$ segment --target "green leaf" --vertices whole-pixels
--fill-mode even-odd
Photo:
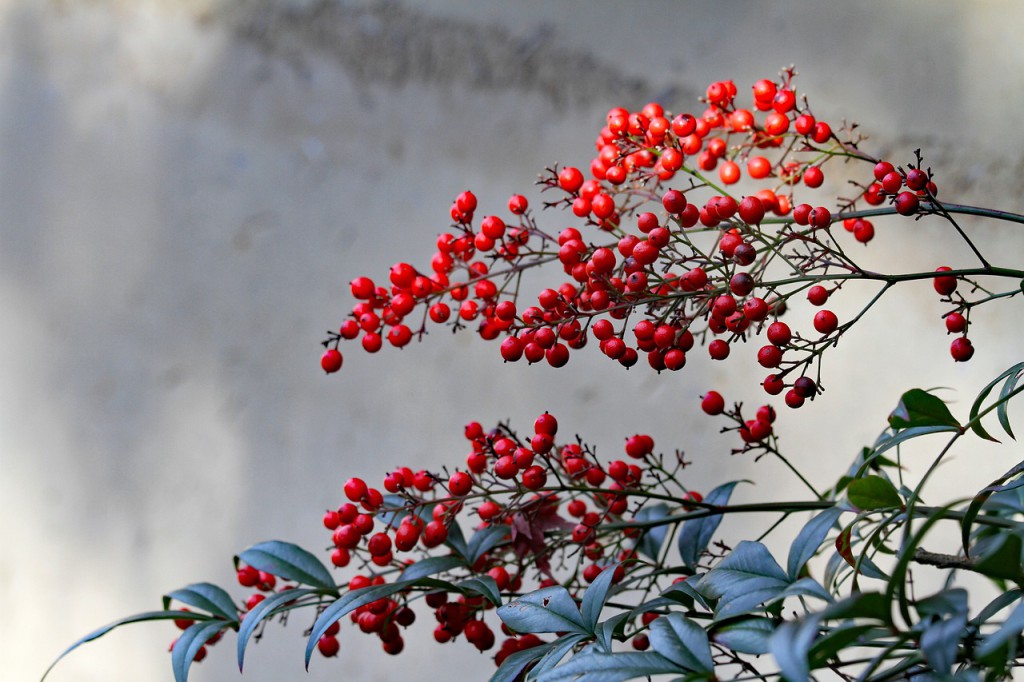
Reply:
[[[489,551],[508,539],[509,535],[509,528],[502,524],[498,524],[485,527],[475,533],[467,544],[467,564],[471,565],[477,562],[482,555]]]
[[[959,429],[960,425],[950,412],[944,401],[937,397],[921,389],[911,389],[903,394],[897,407],[890,415],[888,420],[890,425],[893,429],[902,429],[914,427],[941,426],[950,426]]]
[[[956,615],[968,615],[968,594],[966,590],[961,588],[953,588],[951,589],[943,589],[925,598],[917,600],[913,606],[923,620],[932,617],[942,617]]]
[[[1020,536],[1013,532],[1003,532],[997,540],[993,549],[987,551],[977,559],[974,570],[979,573],[991,577],[1019,581],[1024,580],[1024,565],[1022,565],[1022,541]]]
[[[134,623],[167,620],[184,619],[186,618],[204,622],[212,620],[209,616],[189,611],[173,610],[175,611],[161,610],[140,613],[117,620],[101,627],[84,636],[69,646],[53,661],[44,673],[41,679],[42,682],[56,665],[61,660],[71,652],[83,644],[96,640],[111,631],[121,626]]]
[[[817,598],[827,602],[833,602],[832,595],[821,585],[815,579],[808,577],[804,577],[789,585],[780,593],[779,597],[787,597],[796,596]]]
[[[712,611],[711,605],[705,600],[704,596],[697,591],[694,586],[698,584],[700,576],[692,576],[686,580],[672,584],[662,592],[662,596],[670,599],[688,608],[694,601],[708,611]]]
[[[861,468],[861,473],[882,453],[909,440],[930,434],[946,432],[957,432],[959,428],[951,426],[920,426],[903,429],[893,434],[885,434],[876,442],[872,453]]]
[[[495,606],[500,606],[502,601],[499,589],[496,580],[492,577],[488,575],[483,575],[466,579],[454,584],[455,590],[462,594],[478,594],[486,598]]]
[[[516,682],[521,679],[520,675],[527,666],[543,657],[559,642],[567,637],[574,637],[579,635],[567,635],[554,642],[547,643],[516,652],[508,656],[488,682]]]
[[[987,636],[977,648],[975,653],[979,659],[986,659],[1012,639],[1019,637],[1024,629],[1024,603],[1017,606],[1006,619],[998,630]]]
[[[973,523],[984,504],[991,495],[1004,489],[1004,484],[1010,479],[1024,472],[1024,461],[1022,461],[994,481],[988,486],[977,493],[966,510],[961,525],[961,538],[965,556],[970,556],[970,536]]]
[[[883,594],[876,592],[859,592],[824,609],[821,615],[828,620],[841,620],[859,618],[873,619],[885,624],[892,624],[891,605]]]
[[[940,620],[929,623],[921,635],[920,646],[925,659],[935,671],[941,675],[948,674],[956,660],[960,641],[967,633],[966,625],[967,621],[966,614],[959,614],[945,620]]]
[[[660,617],[651,622],[649,638],[652,649],[684,669],[699,672],[712,672],[714,668],[707,632],[703,628],[679,613],[671,613]]]
[[[299,583],[323,589],[334,590],[335,584],[331,574],[315,556],[295,544],[279,541],[266,541],[253,546],[242,552],[237,558],[249,565],[287,580],[293,580]]]
[[[806,682],[810,677],[809,651],[819,632],[820,614],[814,614],[799,621],[789,621],[780,625],[769,641],[770,650],[779,666],[783,677],[790,682]]]
[[[996,403],[997,407],[997,415],[1001,425],[1010,437],[1014,438],[1008,419],[1006,406],[1013,391],[1024,370],[1024,363],[1018,363],[1003,372],[987,385],[977,396],[970,411],[970,419],[971,427],[975,434],[985,439],[998,442],[996,438],[992,437],[984,428],[978,417],[984,402],[994,387],[1001,381],[1005,381],[1004,385],[1000,392],[1000,396]]]
[[[775,625],[771,619],[760,617],[749,617],[731,621],[715,627],[710,636],[711,640],[736,652],[754,655],[761,655],[769,652],[769,639],[775,629]]]
[[[657,561],[668,530],[667,525],[660,525],[645,529],[636,544],[636,550],[653,561]],[[635,516],[635,521],[655,521],[666,518],[668,514],[668,506],[660,503],[643,507]]]
[[[649,652],[603,653],[591,647],[584,652],[578,654],[564,664],[546,672],[538,677],[539,682],[567,682],[571,680],[578,682],[619,682],[645,676],[659,674],[680,674],[686,672],[670,661],[657,653]]]
[[[332,624],[349,613],[362,606],[405,590],[418,582],[413,579],[380,585],[370,586],[349,591],[337,599],[325,608],[317,618],[312,628],[307,644],[305,654],[305,665],[307,670],[314,650],[318,641]],[[243,623],[248,622],[248,616]]]
[[[633,619],[636,609],[635,611],[620,613],[598,624],[594,629],[595,637],[595,646],[606,652],[612,652],[612,641],[617,638],[622,638],[625,625]]]
[[[720,620],[746,612],[754,607],[778,596],[790,583],[787,575],[779,566],[763,544],[751,541],[741,541],[729,555],[701,578],[697,590],[706,597],[719,600],[715,610],[715,620]]]
[[[787,563],[787,572],[791,580],[795,580],[806,564],[819,549],[825,538],[843,512],[839,507],[825,510],[814,517],[803,527],[790,548]]]
[[[461,527],[458,523],[454,521],[447,526],[448,530],[448,535],[445,544],[456,552],[466,560],[467,564],[475,563],[470,560],[470,551]]]
[[[319,590],[301,588],[272,594],[268,596],[249,611],[241,622],[239,629],[237,645],[237,654],[239,670],[243,669],[245,650],[250,638],[261,621],[274,614],[275,609],[296,599],[307,595],[320,593]]]
[[[552,586],[526,594],[500,607],[497,611],[499,618],[513,631],[525,633],[568,632],[584,634],[592,634],[584,622],[581,615],[568,591],[562,586]]]
[[[692,519],[683,523],[677,543],[678,550],[684,565],[693,570],[696,569],[700,555],[709,544],[722,519],[722,514],[713,514],[708,516]],[[705,504],[714,507],[727,505],[733,490],[740,481],[734,481],[722,485],[712,490],[704,499]]]
[[[903,507],[903,501],[895,487],[891,482],[879,476],[872,475],[857,479],[851,482],[848,488],[848,498],[851,504],[860,510],[866,511],[871,510]]]
[[[580,610],[583,624],[587,631],[593,632],[599,621],[600,614],[611,592],[613,585],[614,576],[619,564],[615,563],[603,569],[596,579],[591,583],[583,594]]]
[[[555,641],[550,649],[538,661],[536,665],[530,672],[531,677],[539,676],[545,672],[554,668],[569,654],[576,645],[585,640],[589,636],[582,634],[566,634]]]
[[[890,633],[886,630],[873,625],[848,623],[839,625],[822,634],[815,640],[808,653],[809,664],[812,669],[823,666],[840,652],[861,641],[863,636],[869,633],[877,633],[883,637]]]
[[[166,610],[172,600],[201,609],[229,621],[238,621],[238,611],[230,595],[220,587],[209,583],[196,583],[171,592],[164,596],[163,602]]]
[[[200,648],[211,638],[227,625],[222,621],[196,622],[187,628],[176,640],[172,654],[172,669],[176,682],[187,682],[189,668]]]
[[[420,578],[430,576],[459,567],[464,567],[465,564],[461,558],[453,555],[441,556],[429,557],[408,566],[398,577],[397,581],[414,581]]]

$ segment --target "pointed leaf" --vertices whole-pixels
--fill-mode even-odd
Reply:
[[[484,554],[497,546],[507,539],[509,535],[509,531],[508,527],[502,524],[488,526],[478,531],[472,536],[467,544],[467,563],[470,565],[474,564]]]
[[[208,583],[196,583],[171,592],[164,596],[164,605],[167,609],[172,599],[187,605],[196,607],[229,621],[236,621],[238,617],[238,610],[229,594],[218,586]]]
[[[1024,363],[1018,363],[1003,372],[987,385],[978,395],[973,403],[969,414],[971,427],[975,434],[985,439],[998,442],[996,438],[992,437],[984,428],[978,417],[984,402],[994,387],[1001,381],[1006,380],[997,403],[997,415],[1001,424],[1010,436],[1014,437],[1010,429],[1006,411],[1006,406],[1009,396],[1020,377],[1020,373],[1024,370]]]
[[[943,620],[936,621],[927,625],[920,639],[920,646],[925,659],[935,671],[941,675],[948,674],[956,660],[960,641],[967,633],[966,626],[966,615],[962,614]]]
[[[677,543],[679,553],[685,565],[691,569],[696,569],[700,555],[709,544],[722,519],[722,514],[714,514],[705,517],[695,518],[684,522],[680,531]],[[733,490],[740,481],[734,481],[722,485],[712,490],[704,499],[704,503],[713,507],[727,505]]]
[[[699,672],[712,672],[714,668],[707,632],[703,628],[679,613],[671,613],[660,617],[651,622],[649,638],[652,649],[684,669]]]
[[[614,576],[619,564],[615,563],[605,568],[584,592],[580,609],[583,624],[588,631],[593,632],[598,623],[601,611],[610,594],[613,584]]]
[[[1020,536],[1013,532],[1004,532],[997,540],[992,549],[985,552],[982,556],[978,557],[974,569],[977,572],[990,577],[1019,581],[1024,580],[1024,565],[1022,565],[1022,541]]]
[[[456,568],[466,566],[461,558],[453,555],[446,556],[441,556],[429,557],[412,564],[402,571],[397,580],[398,581],[413,581],[421,578],[430,576]]]
[[[454,584],[457,591],[463,594],[477,594],[483,596],[495,606],[500,606],[502,602],[499,588],[495,579],[488,575],[484,575],[466,579]]]
[[[840,652],[862,642],[867,634],[877,634],[883,637],[889,634],[888,630],[874,625],[849,623],[839,625],[822,634],[815,640],[808,653],[808,660],[811,668],[824,666]]]
[[[803,527],[790,548],[787,564],[787,572],[790,579],[795,580],[806,564],[815,554],[842,513],[842,509],[836,508],[825,510],[814,517]]]
[[[173,610],[175,611],[161,610],[140,613],[117,620],[101,627],[84,636],[65,649],[50,665],[44,673],[41,680],[45,679],[58,662],[81,645],[95,640],[120,626],[134,623],[165,620],[186,619],[192,619],[203,622],[213,620],[208,616],[189,611]]]
[[[538,677],[539,682],[567,682],[571,680],[578,682],[619,682],[645,676],[659,674],[681,674],[685,672],[669,660],[653,652],[603,653],[592,648],[575,656],[564,664],[546,672]]]
[[[874,447],[872,453],[861,469],[865,469],[869,465],[882,453],[907,441],[919,437],[936,433],[949,432],[955,432],[959,430],[957,427],[940,425],[942,426],[927,426],[911,427],[900,430],[891,435],[887,434],[880,438]]]
[[[362,606],[405,590],[418,581],[406,580],[352,590],[344,594],[324,609],[317,618],[313,626],[307,643],[305,655],[305,664],[307,671],[314,650],[318,641],[332,624],[349,613]],[[248,621],[247,617],[243,624]]]
[[[780,625],[769,641],[770,649],[780,668],[783,677],[790,682],[805,682],[810,678],[809,651],[819,631],[820,616],[816,614],[799,621],[789,621]]]
[[[563,637],[553,642],[540,645],[516,652],[508,656],[488,682],[516,682],[522,679],[520,676],[523,670],[532,663],[539,660],[555,646]],[[569,637],[575,635],[565,635]]]
[[[960,428],[960,424],[950,412],[944,401],[937,397],[921,389],[911,389],[903,394],[897,408],[889,415],[889,425],[895,429],[903,429],[913,427],[945,425]]]
[[[812,578],[806,577],[798,580],[787,587],[780,593],[779,597],[803,596],[816,598],[828,602],[833,602],[833,597],[825,588]]]
[[[1012,639],[1014,640],[1021,635],[1024,630],[1024,603],[1017,606],[1006,619],[998,630],[987,636],[976,650],[976,655],[980,658],[986,658]]]
[[[744,612],[780,594],[791,582],[762,543],[742,540],[729,555],[701,578],[697,590],[706,597],[719,600],[715,612],[715,618],[719,620]]]
[[[311,594],[317,594],[318,590],[301,588],[272,594],[260,602],[247,613],[240,624],[237,642],[237,654],[239,670],[243,669],[245,650],[250,638],[259,624],[266,618],[274,614],[275,609],[296,599]]]
[[[1015,440],[1015,436],[1012,431],[1007,412],[1007,408],[1010,398],[1013,397],[1015,388],[1017,383],[1024,374],[1024,363],[1018,366],[1018,371],[1012,374],[1008,377],[1001,390],[997,405],[997,417],[1000,424],[1004,430],[1011,438]]]
[[[970,556],[970,534],[973,523],[984,504],[992,494],[1003,489],[1003,485],[1010,479],[1024,472],[1024,462],[1020,462],[975,495],[964,515],[961,525],[961,538],[965,556]]]
[[[899,507],[903,507],[903,501],[893,484],[889,481],[879,476],[871,475],[851,481],[848,488],[848,500],[857,508],[863,511]]]
[[[775,625],[772,620],[762,617],[750,617],[728,622],[715,628],[711,634],[711,640],[736,652],[754,655],[761,655],[769,652],[769,638],[775,630]]]
[[[891,604],[882,593],[874,592],[859,592],[824,609],[822,616],[829,620],[840,620],[860,618],[874,619],[886,624],[891,624]]]
[[[472,563],[470,560],[470,552],[464,535],[460,525],[456,522],[452,522],[448,527],[448,535],[445,544],[454,550],[468,562],[466,563]]]
[[[538,676],[551,669],[557,666],[572,650],[578,643],[585,640],[589,636],[582,634],[568,634],[561,637],[554,642],[552,647],[538,661],[536,665],[530,672],[531,677]]]
[[[569,632],[592,634],[583,621],[581,615],[568,591],[562,586],[554,586],[528,593],[500,607],[497,611],[499,618],[512,630],[523,633]]]
[[[634,612],[624,613],[617,614],[598,624],[595,628],[595,646],[601,650],[607,652],[612,652],[612,643],[614,639],[622,637],[625,625],[632,620]]]
[[[294,544],[280,541],[266,541],[253,546],[242,552],[237,558],[249,565],[287,580],[292,580],[305,585],[331,590],[335,589],[335,583],[330,573],[314,555]]]
[[[196,655],[206,642],[227,625],[221,621],[196,622],[187,628],[176,640],[172,653],[172,669],[176,682],[187,682],[189,668],[193,662]]]
[[[636,545],[636,550],[653,561],[657,561],[668,530],[667,525],[659,525],[644,530]],[[635,521],[656,521],[668,517],[668,506],[664,504],[655,504],[643,507],[635,516]]]

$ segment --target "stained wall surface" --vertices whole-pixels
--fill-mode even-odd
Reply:
[[[610,456],[628,433],[649,432],[663,449],[686,449],[698,488],[741,477],[761,481],[749,496],[794,488],[781,468],[728,456],[730,440],[691,415],[698,396],[712,386],[735,385],[731,400],[760,401],[760,370],[749,356],[717,366],[695,361],[680,374],[659,377],[639,367],[627,374],[586,351],[561,370],[502,365],[494,347],[465,334],[434,333],[419,347],[369,356],[349,351],[342,375],[325,379],[318,367],[319,341],[345,314],[346,282],[359,273],[380,277],[395,259],[423,265],[455,194],[472,187],[486,212],[499,211],[514,190],[540,200],[532,184],[539,170],[557,161],[585,165],[607,108],[657,99],[676,109],[698,109],[697,97],[709,81],[730,77],[743,87],[794,62],[819,114],[859,120],[874,151],[905,160],[920,146],[951,196],[1021,210],[1023,128],[1014,122],[1024,113],[1024,9],[1015,2],[596,2],[387,2],[175,0],[9,0],[0,4],[0,533],[0,667],[6,680],[35,680],[63,647],[97,626],[126,614],[158,608],[161,594],[194,581],[232,582],[231,554],[257,541],[274,537],[324,547],[320,514],[341,501],[341,482],[355,474],[375,480],[390,466],[436,467],[463,459],[462,424],[472,419],[526,424],[546,409]],[[976,322],[978,354],[968,367],[949,362],[938,302],[926,284],[872,312],[884,324],[860,327],[834,352],[822,401],[780,421],[795,461],[829,475],[875,435],[900,391],[911,386],[953,386],[969,393],[1016,359],[1022,327],[1016,301]],[[463,645],[439,647],[429,639],[429,614],[423,612],[401,660],[388,659],[368,636],[347,632],[338,661],[316,660],[308,679],[387,680],[486,679],[494,663]],[[72,655],[52,674],[53,682],[172,679],[166,649],[174,628],[157,624],[120,630]],[[942,225],[903,221],[881,229],[870,254],[879,269],[967,263]],[[245,680],[300,679],[304,623],[293,623],[251,649]],[[979,241],[1011,260],[1024,251],[1021,231],[965,223]],[[198,681],[235,680],[233,642],[225,642],[192,675]],[[972,450],[950,465],[967,492],[988,483],[990,470],[971,466]],[[1015,460],[1002,451],[991,456],[992,472]]]

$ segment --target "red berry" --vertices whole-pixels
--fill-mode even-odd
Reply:
[[[508,207],[511,212],[516,215],[521,215],[526,212],[528,205],[527,197],[517,194],[511,196],[508,202]]]
[[[746,223],[752,225],[758,225],[764,217],[765,211],[763,202],[757,196],[747,196],[741,200],[738,211],[741,219]]]
[[[324,635],[317,641],[317,647],[321,654],[326,657],[331,657],[336,656],[340,649],[340,644],[338,639],[332,635]]]
[[[780,376],[775,374],[769,376],[762,382],[762,386],[768,395],[779,395],[784,389],[784,382]]]
[[[971,359],[974,353],[974,349],[970,340],[966,337],[958,337],[951,342],[950,351],[951,355],[956,362],[965,362]]]
[[[717,415],[722,413],[725,408],[725,402],[723,396],[719,393],[715,391],[708,391],[702,398],[701,408],[707,415]]]
[[[523,472],[522,477],[523,486],[531,490],[535,490],[545,487],[547,480],[547,475],[544,469],[538,465],[532,465]]]
[[[452,495],[461,497],[469,493],[473,485],[471,477],[464,472],[456,472],[449,478],[449,490]]]
[[[824,175],[820,167],[816,166],[810,166],[804,172],[803,177],[803,181],[806,186],[812,188],[820,187],[824,181]]]
[[[336,349],[329,349],[322,355],[321,362],[321,367],[327,374],[337,372],[342,367],[343,361],[342,354]]]
[[[820,285],[814,285],[808,291],[808,299],[812,305],[819,306],[823,305],[827,301],[829,294],[828,290],[824,287]]]
[[[953,276],[938,276],[933,279],[933,286],[936,292],[943,296],[949,296],[957,289],[957,279]],[[952,269],[947,266],[940,266],[935,272],[947,272]]]
[[[560,187],[567,192],[574,193],[578,191],[582,185],[584,180],[583,174],[576,167],[564,167],[558,175],[558,182]]]
[[[792,338],[792,334],[788,325],[784,322],[776,321],[771,324],[767,329],[767,338],[772,344],[780,347],[788,344]]]
[[[820,333],[824,335],[831,334],[838,327],[838,318],[831,310],[821,310],[814,315],[813,322],[814,328]]]
[[[717,360],[724,360],[730,355],[730,348],[729,343],[721,339],[714,339],[708,346],[709,353],[712,359]]]
[[[347,480],[343,487],[346,497],[353,502],[359,502],[365,497],[368,491],[366,483],[360,478],[353,477]]]
[[[757,360],[760,365],[766,368],[777,368],[781,363],[783,355],[783,351],[778,347],[773,345],[765,345],[757,352]]]
[[[919,201],[917,196],[913,192],[905,191],[897,195],[895,204],[897,212],[903,215],[907,216],[915,214],[919,208]]]
[[[949,314],[945,318],[945,325],[949,333],[961,333],[967,328],[967,320],[962,314],[954,312]]]

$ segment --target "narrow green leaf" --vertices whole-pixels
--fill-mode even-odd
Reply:
[[[541,675],[545,672],[554,668],[569,654],[576,645],[585,640],[589,636],[581,634],[566,634],[555,641],[549,651],[544,654],[530,672],[530,677],[535,677]]]
[[[522,633],[570,632],[586,634],[592,634],[583,621],[581,615],[568,591],[562,586],[553,586],[526,594],[500,607],[497,611],[499,617],[511,630]]]
[[[278,592],[268,596],[247,613],[241,622],[237,640],[237,655],[239,670],[243,669],[245,650],[249,640],[260,622],[272,615],[277,608],[300,597],[320,592],[313,589],[300,588],[283,592]]]
[[[967,633],[965,613],[944,620],[940,620],[928,623],[921,635],[920,646],[925,659],[934,670],[940,675],[948,675],[956,659],[960,641]]]
[[[872,453],[861,468],[861,473],[884,452],[909,440],[920,437],[937,433],[950,432],[957,432],[959,428],[951,426],[921,426],[919,427],[912,427],[900,430],[893,434],[885,434],[876,442]]]
[[[1024,629],[1024,603],[1017,606],[1006,619],[998,630],[987,636],[977,648],[976,654],[980,660],[986,658],[995,652],[1012,639],[1019,637]]]
[[[644,530],[635,547],[638,552],[653,561],[657,561],[668,530],[667,525],[659,525]],[[641,521],[654,521],[662,519],[668,516],[668,506],[660,503],[643,507],[636,515],[634,520]]]
[[[714,617],[719,620],[746,612],[754,607],[779,595],[790,583],[789,578],[777,563],[763,544],[751,541],[741,541],[726,558],[702,577],[696,589],[707,598],[718,599]]]
[[[397,580],[400,581],[414,581],[420,578],[430,576],[456,568],[465,566],[464,561],[459,557],[452,555],[442,556],[429,557],[412,564],[402,571]]]
[[[996,438],[992,437],[984,428],[978,417],[984,402],[994,387],[1000,382],[1006,380],[1008,385],[1012,380],[1014,386],[1024,368],[1024,363],[1018,363],[1003,372],[983,388],[972,405],[969,416],[972,430],[979,436],[985,439],[998,442]],[[1005,383],[998,404],[997,413],[1001,413],[1000,422],[1006,431],[1008,423],[1006,416],[1006,406],[1008,395],[1014,388],[1008,388]],[[1008,432],[1012,436],[1012,432]]]
[[[859,592],[824,609],[821,615],[828,620],[840,620],[860,618],[877,620],[885,624],[892,624],[891,604],[882,593],[875,592]]]
[[[699,584],[702,575],[694,575],[683,581],[678,582],[671,585],[662,592],[662,596],[671,599],[677,603],[687,607],[693,602],[695,602],[708,611],[713,611],[712,606],[705,600],[704,596],[695,589],[695,585]]]
[[[41,679],[42,682],[57,664],[61,660],[71,652],[83,644],[96,640],[111,631],[121,626],[134,623],[187,618],[205,622],[213,619],[205,614],[197,614],[193,612],[177,610],[172,611],[160,610],[137,614],[116,620],[93,631],[79,639],[64,650],[50,665],[44,673]]]
[[[961,523],[961,538],[965,556],[970,556],[970,536],[973,523],[984,504],[992,494],[999,491],[1006,481],[1024,472],[1024,460],[1009,470],[975,495],[968,507]]]
[[[487,574],[482,576],[472,577],[454,584],[455,589],[462,594],[478,594],[483,596],[496,606],[500,606],[502,601],[496,580]]]
[[[473,563],[470,559],[470,551],[463,532],[460,526],[457,522],[453,521],[448,527],[448,535],[445,544],[454,550],[466,560],[467,564]]]
[[[313,587],[331,590],[335,589],[335,583],[330,573],[319,560],[309,552],[294,544],[280,541],[266,541],[253,546],[240,553],[238,559],[258,569],[273,574],[286,580],[291,580]]]
[[[305,665],[307,670],[314,650],[318,641],[332,624],[352,611],[362,606],[405,590],[418,581],[412,580],[406,580],[374,586],[370,586],[349,591],[334,601],[323,610],[317,618],[312,628],[307,644],[305,654]],[[248,621],[248,616],[243,623]]]
[[[213,615],[218,616],[228,621],[238,621],[238,611],[230,595],[220,587],[209,583],[196,583],[171,592],[164,596],[164,607],[167,608],[173,599],[184,604],[205,610]]]
[[[1021,598],[1023,592],[1019,589],[1013,589],[999,595],[995,598],[987,605],[970,621],[972,625],[979,626],[985,623],[997,613]]]
[[[960,428],[960,424],[950,412],[944,401],[937,397],[921,389],[911,389],[903,394],[897,407],[890,415],[888,420],[890,425],[893,429],[903,429],[912,427],[933,426],[943,425]]]
[[[482,555],[494,548],[506,540],[509,536],[509,531],[508,527],[502,524],[498,524],[485,527],[474,534],[467,543],[467,562],[470,566],[478,561]]]
[[[812,578],[808,577],[804,577],[787,586],[778,596],[782,598],[794,596],[809,597],[816,598],[828,602],[834,601],[832,596],[825,588]]]
[[[710,635],[711,640],[736,652],[754,655],[761,655],[769,652],[769,640],[776,627],[772,620],[764,617],[749,617],[730,621],[724,624],[715,626]]]
[[[769,643],[771,652],[779,666],[783,677],[790,682],[806,682],[810,677],[809,651],[819,632],[820,614],[815,614],[799,621],[789,621],[780,625],[770,639]]]
[[[870,633],[877,633],[884,637],[888,634],[888,630],[872,625],[847,623],[839,625],[827,632],[822,634],[815,640],[808,653],[809,666],[813,669],[824,666],[840,652],[862,641],[863,637]]]
[[[951,589],[943,589],[925,598],[917,600],[913,606],[923,620],[932,617],[943,617],[957,615],[968,615],[968,592],[962,588],[953,588]]]
[[[227,625],[221,621],[196,622],[187,628],[176,640],[172,654],[172,669],[176,682],[187,682],[188,672],[197,653],[204,644]]]
[[[693,519],[684,522],[680,531],[677,543],[678,550],[684,565],[691,569],[696,569],[700,555],[709,544],[722,519],[721,513]],[[714,488],[704,499],[704,503],[714,507],[727,505],[734,488],[741,481],[733,481]]]
[[[1004,532],[998,539],[992,549],[987,551],[977,558],[974,570],[979,573],[994,578],[1018,581],[1024,580],[1024,566],[1022,566],[1022,549],[1024,549],[1021,538],[1016,532]]]
[[[684,669],[699,672],[712,672],[714,668],[707,632],[703,628],[679,613],[671,613],[660,617],[651,622],[649,638],[653,650]]]
[[[621,639],[624,631],[625,625],[631,621],[637,609],[632,610],[634,611],[620,613],[598,624],[594,629],[595,635],[595,646],[601,650],[609,653],[613,651],[612,646],[612,642],[617,638]]]
[[[997,403],[997,417],[1000,424],[1004,430],[1011,438],[1015,440],[1015,436],[1012,431],[1007,412],[1007,407],[1018,382],[1024,374],[1024,363],[1014,367],[1018,370],[1008,376],[1000,392],[999,399]]]
[[[815,516],[803,527],[790,548],[787,563],[787,572],[790,579],[795,580],[806,564],[818,550],[826,537],[844,510],[837,508],[827,509]]]
[[[523,670],[532,663],[539,660],[546,654],[562,639],[574,635],[568,635],[553,642],[547,643],[516,652],[508,656],[488,682],[517,682]]]
[[[600,613],[612,590],[615,572],[620,564],[616,563],[605,568],[585,591],[582,598],[580,610],[584,627],[592,633],[599,621]]]
[[[578,682],[619,682],[649,675],[664,674],[681,674],[685,672],[672,662],[657,653],[649,652],[603,653],[591,648],[576,655],[564,664],[546,672],[538,677],[539,682],[567,682],[571,680]]]
[[[903,501],[895,487],[891,482],[879,476],[872,475],[857,479],[851,482],[847,492],[850,503],[858,509],[864,511],[902,507]]]

